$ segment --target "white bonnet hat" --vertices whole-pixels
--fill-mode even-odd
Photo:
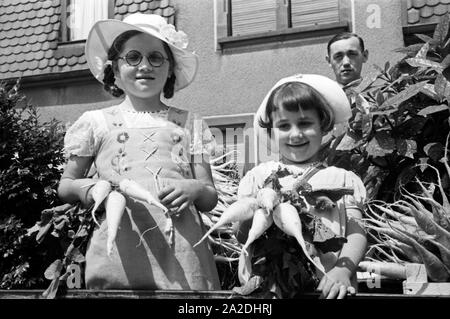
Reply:
[[[284,84],[290,82],[296,82],[303,83],[310,86],[318,92],[328,103],[334,113],[335,123],[336,124],[345,122],[349,120],[352,114],[350,104],[345,93],[336,81],[330,79],[324,76],[315,74],[299,74],[283,78],[276,83],[268,92],[260,105],[254,117],[254,123],[255,137],[258,141],[259,148],[257,156],[255,158],[259,161],[262,154],[266,151],[265,148],[267,148],[270,154],[264,154],[266,160],[272,159],[277,160],[279,159],[279,155],[277,146],[274,142],[269,140],[266,133],[266,129],[261,127],[259,123],[260,119],[264,122],[268,122],[269,120],[266,115],[266,108],[269,97],[275,89]]]
[[[351,108],[346,94],[337,82],[321,75],[311,74],[299,74],[283,78],[276,83],[268,92],[257,111],[255,118],[254,127],[259,127],[259,119],[261,118],[264,122],[268,121],[265,110],[266,110],[267,103],[270,96],[274,90],[283,84],[290,82],[297,82],[307,84],[320,93],[321,96],[326,100],[333,111],[335,119],[335,124],[345,122],[351,117]]]
[[[114,19],[109,19],[97,21],[93,26],[89,33],[86,43],[85,52],[88,65],[92,73],[97,80],[102,82],[104,74],[105,67],[108,62],[107,53],[117,36],[127,31],[132,30],[139,31],[157,38],[168,44],[172,52],[175,62],[174,73],[176,77],[176,81],[174,87],[175,91],[179,90],[187,86],[194,80],[198,67],[198,59],[197,55],[186,50],[188,43],[187,35],[181,31],[176,31],[172,24],[168,24],[164,17],[154,14],[148,14],[136,13],[128,16],[122,21]]]

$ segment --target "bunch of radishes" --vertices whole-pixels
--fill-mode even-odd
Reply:
[[[280,193],[271,188],[267,187],[263,187],[258,192],[256,198],[252,197],[245,197],[238,200],[229,206],[223,213],[215,225],[211,228],[194,247],[204,240],[216,229],[229,223],[242,222],[252,219],[252,224],[249,230],[247,240],[242,249],[242,253],[247,254],[247,247],[262,235],[274,224],[286,234],[295,238],[299,244],[304,254],[317,268],[323,272],[323,267],[315,262],[308,253],[302,233],[302,226],[300,218],[296,208],[288,202],[280,202]]]
[[[97,181],[93,187],[92,194],[94,201],[94,207],[92,210],[93,219],[98,225],[98,223],[95,217],[95,212],[103,201],[104,201],[108,231],[107,244],[107,254],[111,256],[113,244],[116,238],[118,229],[124,212],[125,211],[126,201],[124,194],[133,198],[144,201],[151,205],[161,208],[166,214],[169,210],[161,204],[149,191],[145,189],[138,183],[130,179],[122,179],[119,184],[119,190],[113,190],[110,182],[103,180]]]
[[[211,226],[209,230],[194,247],[207,238],[214,231],[227,225],[235,223],[241,223],[251,220],[251,224],[245,244],[242,246],[239,261],[239,270],[238,272],[241,283],[245,283],[249,277],[243,274],[247,270],[242,270],[245,264],[250,264],[248,251],[249,247],[255,240],[259,238],[274,224],[282,231],[286,234],[295,238],[306,258],[324,275],[325,275],[323,266],[317,261],[317,257],[312,258],[308,252],[307,246],[303,237],[302,223],[300,217],[299,207],[307,209],[307,204],[314,206],[318,210],[326,210],[333,209],[336,205],[336,201],[340,199],[343,195],[353,194],[353,188],[334,187],[322,188],[318,189],[314,188],[306,181],[304,176],[297,177],[297,179],[293,185],[292,191],[283,190],[278,178],[292,174],[279,168],[278,171],[274,171],[267,177],[262,186],[257,192],[255,197],[245,197],[241,198],[230,205],[225,209],[215,224]]]

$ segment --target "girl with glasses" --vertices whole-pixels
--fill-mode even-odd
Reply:
[[[177,91],[189,85],[194,79],[197,69],[197,56],[186,50],[188,37],[158,15],[137,13],[129,16],[123,20],[101,20],[93,26],[86,43],[86,57],[91,72],[103,85],[106,90],[116,97],[124,95],[124,99],[117,105],[104,109],[85,112],[68,130],[65,137],[65,150],[68,161],[57,192],[64,201],[72,203],[80,201],[87,207],[93,205],[98,180],[107,181],[111,187],[111,192],[126,203],[114,243],[108,246],[108,220],[99,215],[99,227],[95,228],[86,253],[85,281],[87,288],[100,289],[155,289],[218,290],[220,286],[212,252],[206,243],[193,248],[193,244],[201,238],[205,230],[198,212],[212,210],[217,202],[217,194],[213,182],[208,158],[214,149],[214,139],[205,122],[193,113],[165,104],[161,98],[161,94],[168,100]],[[148,191],[157,203],[153,206],[138,196],[134,196],[122,187],[123,180],[138,186],[141,190]],[[93,163],[96,171],[95,178],[88,178],[88,171]],[[103,202],[108,210],[108,204],[109,196]]]

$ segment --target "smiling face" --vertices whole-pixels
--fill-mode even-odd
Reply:
[[[300,107],[298,111],[291,111],[281,108],[272,113],[273,123],[273,137],[278,143],[279,152],[283,162],[290,164],[310,163],[316,161],[319,155],[318,153],[321,147],[322,138],[324,134],[321,127],[321,120],[317,109],[303,109]]]
[[[121,58],[117,61],[116,78],[118,86],[129,96],[142,99],[159,96],[162,91],[170,73],[170,64],[167,60],[159,67],[155,67],[150,64],[148,58],[149,54],[153,52],[160,52],[165,59],[169,58],[168,57],[162,41],[146,34],[141,33],[130,38],[124,45],[120,57],[125,57],[126,54],[132,50],[140,52],[143,56],[142,60],[138,65],[134,66],[128,64],[125,59]]]
[[[355,37],[350,37],[352,38],[338,40],[330,45],[329,55],[327,58],[328,63],[335,73],[336,81],[342,85],[345,85],[361,77],[362,65],[367,61],[368,55],[367,50],[361,51],[359,40]]]

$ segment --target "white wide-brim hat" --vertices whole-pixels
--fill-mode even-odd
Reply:
[[[176,79],[174,87],[175,91],[179,90],[189,85],[194,79],[196,75],[198,67],[198,57],[195,53],[187,51],[188,39],[186,34],[181,31],[177,31],[173,25],[168,23],[163,17],[155,14],[148,14],[136,13],[128,16],[122,21],[114,19],[109,19],[97,21],[90,30],[86,43],[85,52],[88,65],[92,73],[97,80],[103,83],[104,70],[108,62],[107,53],[115,39],[121,34],[127,31],[134,30],[139,31],[159,39],[168,44],[172,52],[175,62],[174,72]]]
[[[308,85],[317,91],[328,103],[334,114],[334,124],[344,123],[349,120],[352,114],[349,101],[345,93],[336,81],[330,79],[324,76],[315,74],[299,74],[283,78],[276,83],[269,91],[263,100],[256,113],[254,119],[255,138],[258,140],[258,144],[260,148],[257,155],[261,155],[265,150],[262,148],[267,148],[271,155],[266,155],[266,160],[270,159],[279,160],[279,154],[276,142],[270,140],[267,136],[267,132],[266,128],[262,128],[259,123],[260,119],[265,122],[269,121],[266,114],[267,103],[270,96],[275,89],[284,84],[290,82],[296,82]],[[256,156],[257,161],[261,161],[261,156]]]

